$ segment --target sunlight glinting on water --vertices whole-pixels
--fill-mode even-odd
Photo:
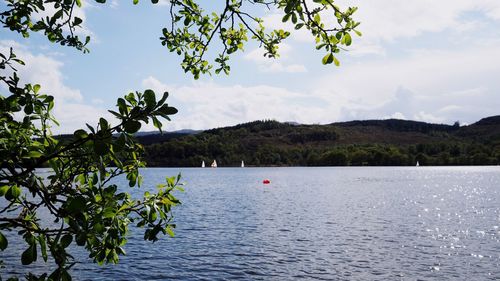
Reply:
[[[146,185],[152,187],[166,176],[182,172],[187,191],[179,196],[184,204],[174,210],[177,226],[175,239],[164,238],[153,244],[143,241],[141,231],[133,230],[126,249],[128,254],[117,266],[100,267],[91,263],[82,249],[75,249],[77,258],[81,261],[72,270],[78,280],[207,279],[242,279],[290,280],[299,278],[321,280],[498,280],[500,276],[500,170],[496,167],[385,167],[381,168],[303,168],[187,169],[143,169]],[[27,269],[10,260],[20,256],[13,254],[5,258],[10,273]],[[31,270],[42,271],[46,266],[38,262]],[[262,179],[271,179],[271,184],[262,185]],[[132,189],[136,196],[145,190]],[[19,253],[25,245],[12,243],[19,246]]]

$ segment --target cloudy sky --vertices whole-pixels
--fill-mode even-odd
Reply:
[[[104,6],[87,1],[78,13],[85,21],[85,28],[80,32],[92,35],[91,52],[84,55],[75,50],[52,44],[41,36],[33,35],[28,40],[8,31],[0,30],[0,50],[15,46],[18,56],[26,60],[27,66],[20,69],[24,81],[40,83],[43,91],[56,96],[55,114],[62,126],[55,129],[58,134],[71,132],[87,123],[95,124],[99,116],[107,116],[106,110],[114,108],[117,98],[131,91],[150,89],[170,92],[169,103],[181,111],[166,126],[167,130],[188,129],[205,129],[264,119],[323,124],[346,120],[398,118],[450,124],[457,120],[464,124],[472,123],[483,117],[500,114],[500,0],[421,0],[417,1],[371,0],[367,1],[338,1],[341,6],[351,5],[359,7],[355,20],[363,22],[359,29],[364,36],[354,38],[353,46],[340,55],[341,67],[320,65],[323,53],[315,51],[312,39],[303,32],[293,34],[280,48],[281,57],[278,61],[262,58],[262,51],[252,44],[248,45],[244,53],[232,58],[230,76],[206,76],[196,81],[184,74],[179,65],[180,59],[160,44],[161,28],[168,24],[168,8],[143,1],[135,7],[130,1],[109,1]],[[281,16],[274,11],[263,11],[262,16],[268,26],[282,28]]]

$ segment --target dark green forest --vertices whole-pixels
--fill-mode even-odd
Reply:
[[[216,159],[220,167],[239,166],[242,160],[249,166],[401,166],[414,166],[417,161],[422,165],[498,165],[500,161],[500,116],[485,118],[468,126],[437,124],[393,119],[382,120],[353,121],[323,125],[306,125],[283,123],[271,120],[251,122],[230,127],[213,129],[201,132],[152,134],[138,136],[139,141],[145,145],[145,159],[149,166],[178,167],[198,167],[203,160],[208,164]]]

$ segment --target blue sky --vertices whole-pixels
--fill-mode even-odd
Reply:
[[[249,44],[244,52],[232,58],[230,75],[207,76],[195,81],[179,67],[180,58],[160,45],[161,28],[168,24],[168,6],[153,5],[148,1],[141,1],[139,5],[132,5],[131,1],[109,1],[103,6],[87,0],[78,12],[85,21],[85,28],[80,32],[92,35],[91,52],[84,55],[75,50],[50,43],[40,35],[32,35],[28,40],[5,30],[0,31],[0,49],[16,46],[18,54],[28,65],[20,70],[26,82],[35,82],[42,85],[42,89],[56,97],[55,114],[62,126],[53,130],[57,133],[69,133],[87,123],[95,124],[99,116],[108,116],[106,110],[114,107],[117,98],[131,91],[151,88],[160,93],[166,90],[170,92],[169,103],[181,110],[171,121],[165,124],[167,130],[213,128],[261,119],[322,124],[345,120],[395,118],[442,123],[472,123],[483,117],[500,114],[500,0],[414,1],[373,0],[369,1],[338,1],[341,6],[359,6],[356,19],[362,22],[363,37],[356,37],[352,47],[340,55],[341,67],[320,65],[323,53],[315,51],[312,38],[303,32],[293,34],[281,47],[281,58],[277,60],[265,59],[255,44]],[[281,15],[275,11],[258,10],[268,27],[287,28],[280,21]],[[145,130],[154,130],[146,125]]]

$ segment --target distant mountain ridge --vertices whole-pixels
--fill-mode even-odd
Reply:
[[[136,138],[144,145],[148,145],[156,143],[160,143],[171,139],[180,137],[184,136],[193,135],[203,132],[204,131],[198,130],[182,129],[184,130],[179,130],[175,131],[159,133],[158,131],[150,132],[139,132],[135,134]]]
[[[180,134],[184,135],[195,134],[202,132],[204,130],[202,130],[183,129],[179,130],[166,132],[164,133],[171,134]],[[135,135],[139,137],[143,137],[143,136],[160,134],[162,134],[157,131],[150,131],[146,132],[137,132]]]
[[[396,119],[386,119],[384,120],[359,120],[343,122],[339,122],[330,124],[330,125],[346,127],[361,126],[373,126],[384,127],[388,129],[393,129],[399,131],[412,131],[427,132],[432,130],[437,131],[452,131],[458,129],[459,126],[455,126],[444,124],[440,124],[428,123],[420,121],[416,121]]]
[[[498,116],[493,116],[484,118],[473,124],[474,125],[493,125],[491,126],[499,125],[500,123],[500,115],[496,115]]]
[[[217,128],[191,134],[176,134],[168,133],[162,137],[156,135],[138,136],[139,141],[146,145],[146,161],[153,166],[199,166],[202,160],[206,162],[215,159],[223,166],[237,166],[243,159],[247,165],[262,166],[281,165],[414,165],[418,161],[424,165],[497,165],[500,161],[500,116],[491,116],[480,120],[473,124],[465,126],[427,123],[419,121],[393,119],[381,120],[359,120],[321,125],[307,125],[288,122],[284,123],[270,120],[249,122],[228,127]]]

